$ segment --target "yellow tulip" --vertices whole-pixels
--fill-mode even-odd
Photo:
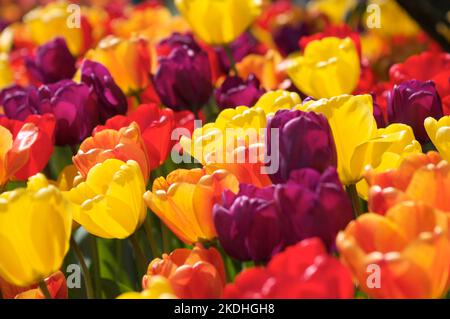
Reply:
[[[144,195],[144,199],[149,207],[174,233],[179,238],[184,242],[191,244],[199,241],[210,240],[216,237],[216,232],[213,221],[212,211],[214,204],[218,203],[221,199],[222,194],[225,189],[229,189],[234,192],[238,191],[239,183],[235,176],[223,170],[218,170],[208,175],[204,169],[193,169],[189,170],[181,169],[177,169],[169,174],[167,178],[161,177],[155,180],[153,184],[152,191],[147,191]]]
[[[296,107],[301,110],[321,113],[328,119],[334,138],[338,156],[338,171],[341,181],[346,185],[354,184],[361,179],[367,166],[374,167],[381,165],[385,167],[390,166],[385,163],[395,161],[397,166],[401,158],[396,155],[415,151],[419,146],[409,126],[401,124],[394,124],[384,129],[378,129],[373,114],[373,104],[371,95],[342,95],[331,98],[307,102]]]
[[[253,108],[260,108],[264,110],[266,117],[274,115],[278,110],[285,109],[291,109],[295,106],[301,103],[301,97],[296,93],[283,90],[278,90],[274,91],[270,91],[261,96]]]
[[[262,0],[176,0],[175,3],[178,9],[190,25],[196,35],[208,44],[217,45],[228,44],[234,40],[248,28],[261,12]]]
[[[9,64],[8,54],[0,53],[0,89],[1,89],[13,83],[13,74]]]
[[[356,87],[360,77],[360,63],[357,51],[353,41],[349,38],[341,39],[334,37],[328,37],[320,40],[316,40],[309,43],[305,49],[303,56],[295,56],[290,58],[287,63],[287,73],[297,87],[304,93],[317,99],[322,98],[328,98],[339,95],[352,93]]]
[[[130,292],[124,293],[117,297],[117,299],[175,299],[177,298],[174,294],[173,290],[170,283],[168,279],[160,275],[156,275],[148,279],[147,284],[147,288],[141,292]]]
[[[60,191],[54,186],[49,184],[44,175],[38,174],[29,179],[27,188],[20,188],[0,194],[0,250],[1,254],[0,277],[12,284],[18,286],[27,286],[38,282],[51,275],[59,269],[69,248],[69,242],[71,234],[73,208],[70,202],[65,199]]]
[[[311,11],[316,11],[324,14],[329,17],[334,24],[339,24],[344,22],[346,13],[357,5],[357,0],[318,0],[314,1],[310,1],[308,4],[308,9]]]
[[[74,213],[74,220],[81,225],[90,233],[99,237],[106,238],[116,238],[120,239],[125,238],[134,233],[137,228],[142,224],[146,216],[146,211],[144,202],[142,196],[145,191],[145,186],[143,177],[138,164],[134,161],[130,160],[125,163],[116,159],[108,159],[102,163],[95,165],[89,172],[85,182],[80,183],[65,194],[78,208]]]
[[[39,45],[43,44],[57,37],[63,37],[67,43],[68,47],[72,54],[77,56],[84,52],[88,45],[84,27],[80,21],[80,27],[72,26],[71,23],[77,22],[76,12],[69,10],[69,3],[62,1],[51,3],[45,6],[38,7],[25,15],[23,20],[29,31],[32,39],[34,41]]]
[[[436,148],[439,152],[442,158],[450,162],[450,116],[445,116],[437,120],[431,117],[425,118],[424,124],[426,131],[432,142]]]

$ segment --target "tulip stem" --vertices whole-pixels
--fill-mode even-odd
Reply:
[[[133,233],[129,238],[130,238],[131,245],[132,244],[136,260],[136,265],[140,276],[146,273],[147,262],[146,259],[145,255],[140,245],[137,237],[137,233]]]
[[[151,216],[147,216],[144,223],[144,228],[150,247],[153,259],[159,256],[160,254],[156,241],[153,235],[152,229],[152,225]]]
[[[39,282],[39,287],[41,291],[46,299],[52,299],[52,297],[44,280],[43,280]]]
[[[230,69],[233,70],[235,76],[238,76],[238,72],[236,66],[236,62],[233,55],[232,51],[229,45],[227,43],[225,46],[224,44],[224,49],[227,55],[230,65]]]
[[[362,214],[360,199],[357,191],[356,184],[350,184],[352,185],[348,185],[346,188],[347,193],[352,203],[352,205],[355,217],[356,218]]]
[[[162,241],[163,243],[163,252],[165,253],[169,253],[170,251],[170,233],[166,225],[161,222]]]
[[[88,268],[82,253],[78,245],[74,239],[75,238],[71,238],[70,241],[70,245],[78,259],[83,272],[86,289],[86,295],[88,299],[90,299],[94,298],[94,293],[92,283],[92,279]]]
[[[91,236],[90,242],[91,246],[92,260],[94,274],[95,288],[95,297],[100,299],[101,295],[101,290],[102,292],[101,286],[100,265],[100,261],[97,243],[97,239],[95,236]]]

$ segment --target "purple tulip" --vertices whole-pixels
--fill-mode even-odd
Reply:
[[[410,80],[395,86],[388,96],[388,119],[390,123],[403,123],[412,127],[417,140],[423,144],[428,142],[429,138],[425,130],[423,123],[427,117],[432,117],[438,119],[443,116],[443,111],[440,98],[433,81],[428,81],[424,82],[416,80]]]
[[[161,42],[158,46],[158,51],[168,51],[167,56],[160,56],[158,59],[159,66],[153,78],[154,86],[163,104],[175,110],[189,110],[196,111],[207,103],[212,93],[212,78],[210,66],[207,53],[203,51],[190,35],[186,35],[174,34],[169,38]]]
[[[377,124],[378,129],[379,128],[383,128],[386,127],[386,123],[383,112],[381,106],[377,103],[375,94],[372,94],[373,102],[373,115]]]
[[[118,86],[107,69],[102,64],[88,60],[85,60],[81,68],[81,81],[90,87],[96,95],[98,104],[100,122],[103,123],[108,119],[116,115],[125,114],[128,108],[126,96]]]
[[[225,80],[220,87],[215,90],[215,96],[219,109],[232,108],[238,106],[253,106],[261,96],[265,93],[264,89],[260,87],[260,83],[258,79],[251,73],[245,81],[239,77],[235,76],[228,76]]]
[[[39,94],[37,88],[33,86],[26,87],[22,87],[17,85],[14,85],[4,89],[0,93],[0,104],[3,108],[5,114],[8,118],[23,121],[30,115],[39,113]]]
[[[270,186],[262,189],[257,188],[252,185],[245,184],[241,184],[239,194],[234,194],[230,191],[226,190],[223,197],[224,199],[223,205],[215,205],[213,211],[214,221],[220,243],[226,252],[233,258],[244,261],[248,260],[261,261],[266,261],[284,247],[282,230],[275,204],[273,198],[274,186]]]
[[[72,78],[76,71],[76,60],[70,52],[64,39],[59,37],[46,43],[38,48],[35,57],[26,61],[26,65],[28,70],[34,78],[41,82],[46,84],[53,83],[64,79],[68,79]]]
[[[339,179],[336,169],[333,167],[329,167],[322,174],[313,169],[307,168],[297,170],[292,172],[288,181],[284,184],[277,185],[274,195],[277,206],[280,213],[280,220],[282,224],[284,239],[287,245],[294,244],[306,238],[317,237],[321,238],[331,252],[334,248],[335,239],[338,232],[346,227],[353,217],[353,213],[351,203]]]
[[[273,39],[278,49],[283,56],[287,56],[292,53],[300,50],[299,43],[299,39],[303,36],[307,35],[308,33],[306,24],[302,23],[296,24],[298,25],[285,24],[275,31],[273,35]]]
[[[39,110],[39,114],[49,113],[54,114],[56,121],[56,144],[61,145],[74,145],[82,141],[91,134],[94,127],[99,124],[98,115],[98,110],[95,95],[89,87],[83,83],[77,83],[71,80],[64,80],[54,84],[48,85],[44,85],[39,88],[39,95],[40,99]]]
[[[267,126],[267,145],[273,145],[271,129],[278,129],[278,148],[274,150],[268,149],[267,153],[273,159],[273,152],[278,151],[279,170],[269,176],[274,183],[279,183],[287,181],[292,171],[301,168],[310,167],[322,172],[330,166],[337,166],[337,156],[336,149],[332,133],[326,118],[322,115],[311,112],[304,112],[297,110],[279,110],[273,117],[269,119]]]

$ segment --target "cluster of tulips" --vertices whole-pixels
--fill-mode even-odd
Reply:
[[[345,0],[317,0],[302,8],[288,0],[176,0],[173,9],[156,0],[134,4],[118,1],[92,1],[83,5],[60,1],[38,5],[23,12],[20,1],[6,1],[0,12],[0,287],[2,298],[435,298],[446,298],[450,287],[450,57],[392,0],[372,0],[365,3],[379,6],[375,13],[360,8],[362,2]],[[81,271],[81,286],[69,268],[77,264]],[[370,26],[367,22],[376,12],[379,26]]]

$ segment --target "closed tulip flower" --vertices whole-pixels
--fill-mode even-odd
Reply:
[[[274,186],[269,186],[261,189],[248,184],[240,184],[239,193],[235,194],[229,190],[225,190],[222,203],[215,206],[213,212],[215,225],[217,230],[219,242],[226,252],[232,257],[238,260],[245,261],[251,260],[256,261],[267,261],[272,256],[281,251],[284,247],[284,235],[281,227],[281,223],[274,199]]]
[[[129,125],[118,130],[108,129],[97,132],[83,141],[80,146],[77,154],[73,157],[73,161],[84,178],[88,176],[89,171],[98,163],[101,163],[108,159],[113,158],[123,161],[133,160],[138,163],[145,181],[149,178],[150,171],[146,149],[138,125],[134,122]]]
[[[168,255],[163,253],[162,258],[156,258],[149,264],[146,275],[144,275],[142,282],[143,289],[147,289],[151,287],[154,276],[162,276],[168,279],[175,295],[179,298],[184,299],[204,299],[208,298],[216,299],[222,297],[223,289],[226,281],[224,265],[220,253],[213,247],[206,249],[198,243],[192,250],[183,248],[176,249]]]
[[[125,95],[115,82],[107,68],[99,63],[88,60],[85,60],[81,67],[81,81],[90,87],[94,91],[97,98],[99,113],[99,119],[101,123],[103,123],[113,116],[127,113],[128,105]]]
[[[360,76],[360,63],[357,51],[353,41],[349,38],[341,39],[334,37],[328,37],[320,40],[316,40],[309,43],[305,49],[303,56],[293,57],[289,62],[287,73],[297,87],[304,93],[317,99],[324,98],[329,98],[343,94],[351,94],[356,87]]]
[[[296,107],[301,110],[318,112],[322,114],[327,118],[333,134],[338,156],[337,163],[339,176],[342,182],[346,185],[354,184],[360,180],[363,176],[366,166],[377,167],[382,163],[385,155],[390,153],[397,154],[403,154],[406,148],[421,149],[413,134],[408,126],[400,124],[394,124],[386,128],[378,129],[373,114],[372,96],[368,95],[360,95],[356,96],[346,95],[342,95],[328,99],[323,99],[315,101],[309,101]],[[398,161],[398,156],[394,156],[395,160]]]
[[[299,243],[274,256],[266,267],[256,267],[244,270],[236,277],[235,282],[227,285],[225,289],[224,297],[232,299],[310,299],[341,298],[345,299],[352,298],[354,294],[354,289],[350,273],[338,260],[328,255],[325,248],[319,239],[313,238]]]
[[[443,114],[440,98],[432,81],[422,82],[415,80],[411,80],[395,86],[388,97],[388,119],[391,123],[395,122],[407,124],[413,128],[416,137],[421,143],[425,143],[429,141],[429,138],[426,133],[424,126],[424,121],[427,117],[431,117],[439,119]]]
[[[0,250],[2,254],[2,262],[0,266],[0,276],[9,283],[18,286],[26,286],[37,283],[57,271],[62,265],[65,256],[69,248],[69,241],[71,234],[73,209],[71,204],[63,196],[57,188],[49,184],[44,175],[39,174],[30,178],[27,187],[0,194],[1,203],[0,226]]]
[[[264,93],[265,93],[265,89],[260,88],[260,84],[258,79],[254,75],[250,75],[246,80],[244,80],[236,76],[231,76],[227,77],[220,87],[215,90],[215,97],[217,104],[220,109],[231,108],[238,106],[253,106]]]
[[[291,109],[302,102],[300,96],[295,92],[291,92],[283,90],[277,90],[273,91],[269,91],[264,94],[257,102],[254,107],[263,109],[266,114],[266,116],[270,116],[275,114],[278,110],[287,109]]]
[[[186,109],[195,112],[209,101],[212,91],[212,75],[207,53],[201,49],[201,48],[190,35],[185,35],[175,34],[168,38],[162,41],[159,45],[168,49],[166,56],[159,57],[158,62],[158,67],[153,78],[153,82],[155,89],[161,100],[162,104],[175,110],[181,110]]]
[[[172,287],[169,280],[167,278],[160,275],[154,275],[146,280],[145,289],[141,292],[128,292],[124,293],[117,297],[117,299],[174,299],[178,298],[174,294]]]
[[[444,159],[450,162],[450,141],[449,137],[450,131],[450,116],[445,116],[437,120],[437,119],[430,117],[425,119],[424,124],[427,133],[431,141]]]
[[[123,92],[128,95],[135,94],[144,89],[150,84],[150,75],[151,67],[149,42],[145,38],[133,37],[129,39],[123,39],[112,36],[108,36],[100,41],[96,48],[87,52],[85,58],[102,64],[110,72],[112,77]]]
[[[175,3],[178,9],[191,26],[196,35],[206,43],[214,45],[221,45],[230,43],[243,33],[259,15],[261,8],[261,1],[257,0],[223,0],[215,1],[193,0],[177,0]]]
[[[270,118],[267,125],[268,145],[270,145],[271,133],[271,129],[279,129],[279,143],[278,152],[279,168],[277,172],[270,175],[271,179],[274,183],[279,183],[287,181],[292,171],[299,168],[310,167],[322,172],[328,167],[337,165],[337,155],[332,133],[326,118],[322,115],[311,112],[304,112],[296,110],[291,111],[287,110],[280,110],[274,116]],[[270,148],[267,152],[271,153]]]
[[[65,41],[64,38],[59,37],[44,44],[37,49],[36,56],[32,59],[27,60],[26,63],[27,68],[34,78],[40,82],[47,84],[57,82],[64,79],[69,79],[73,77],[76,71],[76,60],[69,50]]]
[[[450,244],[447,232],[448,220],[444,214],[420,202],[405,201],[398,204],[389,209],[384,216],[372,213],[364,214],[347,226],[346,230],[340,233],[337,238],[337,246],[342,258],[349,267],[359,284],[361,290],[372,298],[441,298],[448,290],[450,262]],[[371,267],[378,266],[381,281],[379,287],[372,287],[373,279],[367,278],[374,273],[367,270]]]
[[[39,105],[40,101],[38,89],[34,86],[22,87],[18,85],[13,85],[3,89],[0,93],[0,104],[3,108],[3,112],[8,118],[23,121],[30,115],[39,113]]]
[[[146,216],[146,211],[144,202],[142,196],[145,191],[145,185],[139,165],[134,161],[130,160],[125,163],[117,159],[109,159],[91,168],[87,176],[86,181],[80,183],[69,191],[65,193],[68,199],[75,204],[77,208],[74,213],[74,220],[81,225],[90,233],[96,236],[109,239],[113,238],[122,239],[127,237],[134,233],[144,220]]]
[[[149,207],[172,231],[176,236],[184,242],[190,244],[201,241],[207,240],[211,240],[216,237],[216,232],[213,221],[212,209],[215,203],[220,202],[222,193],[226,188],[236,192],[238,187],[238,182],[235,176],[223,170],[219,170],[207,175],[204,169],[193,169],[189,170],[181,169],[177,169],[169,174],[167,178],[161,177],[156,179],[153,184],[152,191],[147,191],[144,195],[144,199]]]

